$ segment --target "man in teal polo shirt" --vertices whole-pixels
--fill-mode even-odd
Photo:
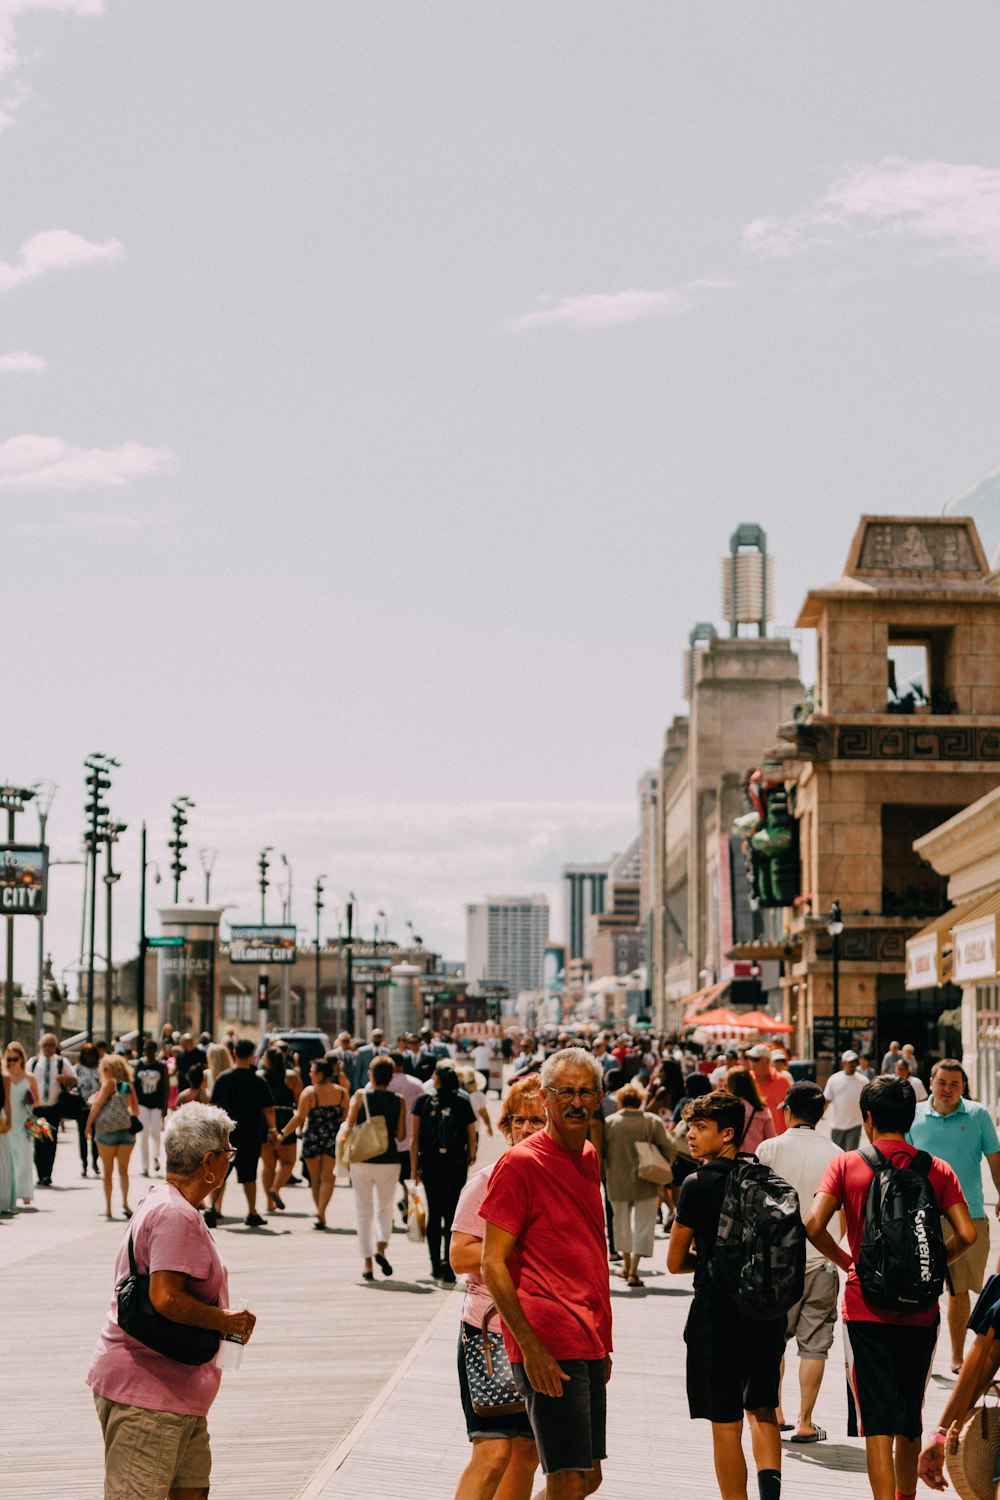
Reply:
[[[917,1105],[915,1118],[908,1137],[912,1144],[949,1164],[958,1178],[977,1231],[977,1243],[950,1267],[951,1289],[947,1304],[952,1369],[957,1372],[963,1360],[967,1324],[970,1313],[970,1292],[982,1289],[989,1252],[989,1225],[985,1209],[982,1180],[982,1161],[985,1156],[996,1188],[1000,1194],[1000,1139],[988,1110],[981,1104],[963,1097],[968,1079],[960,1062],[952,1058],[938,1062],[932,1071],[930,1099]],[[1000,1202],[995,1212],[1000,1219]]]

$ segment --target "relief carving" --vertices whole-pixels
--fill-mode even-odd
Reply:
[[[888,575],[899,573],[924,572],[957,573],[983,576],[980,561],[966,525],[941,522],[931,518],[926,521],[887,521],[869,522],[866,526],[854,572]]]

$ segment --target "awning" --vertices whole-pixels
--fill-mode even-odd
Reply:
[[[966,962],[959,969],[968,979],[995,977],[995,965],[987,975],[989,936],[992,931],[994,961],[996,956],[996,916],[1000,909],[1000,889],[994,889],[951,909],[928,924],[906,941],[906,989],[913,990],[934,987],[953,981],[959,983],[964,982],[953,970],[955,940],[953,934],[955,928],[984,923],[982,934],[972,930],[963,946],[967,951],[964,955]],[[974,974],[969,970],[978,966],[985,972]],[[986,946],[980,953],[980,943]]]
[[[754,1026],[757,1031],[764,1035],[793,1034],[794,1026],[759,1010],[740,1014],[739,1019],[743,1026]]]
[[[998,915],[1000,911],[1000,890],[995,890],[983,897],[979,906],[952,923],[952,977],[954,983],[959,984],[996,980],[998,976],[998,954],[1000,950],[1000,939],[998,935]]]
[[[687,1025],[693,1022],[699,1015],[715,1006],[720,1000],[729,987],[729,981],[725,980],[705,987],[685,998],[682,1024]]]
[[[725,957],[732,961],[764,962],[768,961],[787,962],[798,956],[801,945],[801,934],[789,934],[783,942],[754,941],[738,943],[726,951]]]

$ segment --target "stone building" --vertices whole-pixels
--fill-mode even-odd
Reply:
[[[959,518],[865,517],[860,520],[842,578],[808,593],[797,624],[816,630],[818,679],[813,700],[795,723],[783,727],[786,782],[793,783],[802,857],[799,903],[788,914],[788,940],[796,946],[786,985],[786,1019],[796,1026],[796,1049],[830,1067],[837,1047],[852,1043],[878,1052],[889,1039],[913,1041],[919,1056],[933,1047],[941,1001],[935,991],[906,991],[904,977],[906,940],[947,904],[943,878],[913,848],[914,842],[1000,783],[1000,602],[973,522]],[[842,907],[838,996],[842,1036],[833,1038],[833,940],[826,928],[833,901]]]

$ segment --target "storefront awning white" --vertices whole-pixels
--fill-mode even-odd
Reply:
[[[1000,911],[1000,889],[994,889],[962,904],[941,915],[906,941],[906,989],[913,990],[935,987],[949,982],[964,983],[976,978],[996,978],[997,938],[997,915]],[[978,967],[984,972],[971,972]],[[991,961],[993,966],[985,972]]]

